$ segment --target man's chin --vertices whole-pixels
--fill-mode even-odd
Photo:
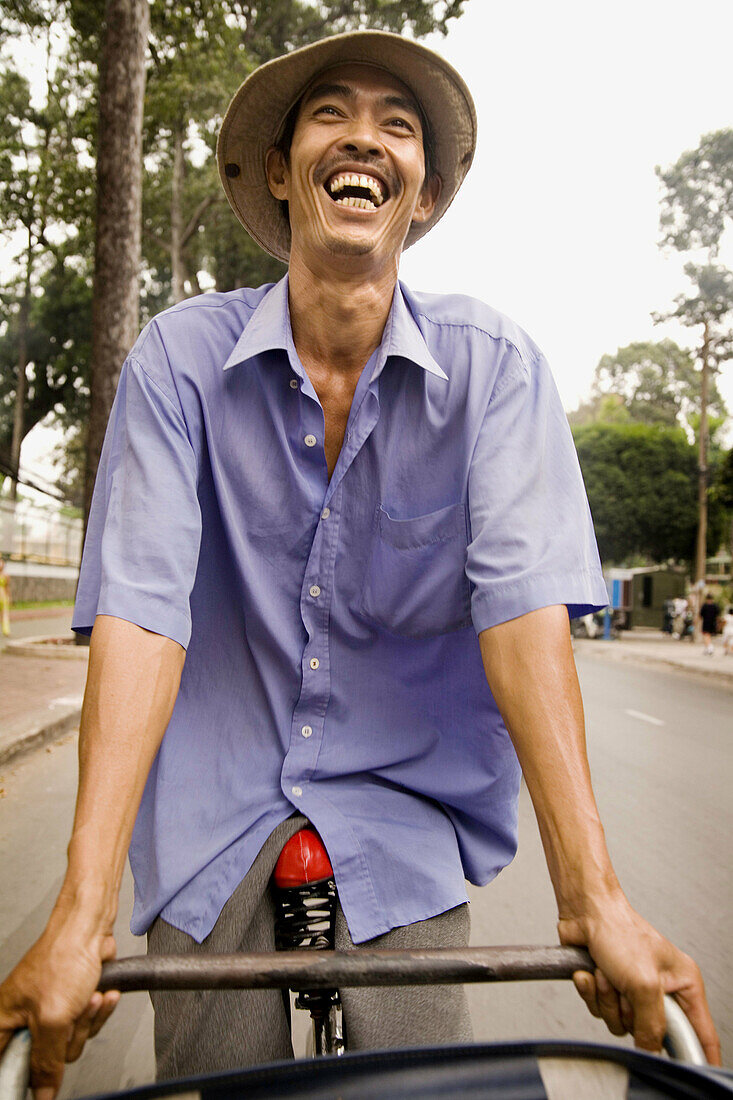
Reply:
[[[351,257],[371,255],[375,250],[375,241],[365,239],[359,240],[351,238],[335,238],[327,241],[327,246],[330,253],[335,256],[353,256]]]
[[[324,235],[324,243],[329,253],[335,256],[362,256],[372,254],[378,246],[378,234],[362,231],[333,231]]]

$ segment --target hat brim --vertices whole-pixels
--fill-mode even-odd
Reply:
[[[363,31],[331,36],[275,59],[257,68],[242,84],[230,102],[219,133],[217,155],[220,178],[228,200],[238,219],[265,251],[287,263],[290,251],[290,228],[279,201],[272,196],[267,183],[265,168],[266,151],[274,145],[286,116],[313,78],[321,71],[342,63],[364,63],[383,68],[403,82],[412,91],[426,118],[433,137],[435,170],[442,182],[441,194],[431,217],[423,223],[413,223],[406,237],[405,248],[416,242],[437,223],[449,207],[472,163],[476,141],[477,122],[474,102],[462,78],[442,57],[416,42],[388,32]]]

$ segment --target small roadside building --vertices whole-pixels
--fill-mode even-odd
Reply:
[[[664,621],[664,601],[685,596],[688,585],[688,576],[683,568],[664,565],[623,569],[609,569],[605,573],[617,625],[627,628],[642,626],[661,629]]]

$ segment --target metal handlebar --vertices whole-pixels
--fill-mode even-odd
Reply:
[[[103,965],[99,990],[117,989],[121,991],[256,988],[305,988],[314,989],[373,986],[444,984],[531,980],[569,979],[576,970],[594,970],[594,965],[587,951],[581,948],[508,946],[449,949],[399,950],[394,949],[334,951],[327,950],[221,955],[140,956],[111,962]]]
[[[258,988],[302,988],[315,989],[368,986],[447,984],[508,981],[570,979],[575,971],[596,969],[588,952],[580,947],[477,947],[458,949],[395,950],[307,951],[203,956],[143,956],[120,959],[103,965],[99,989],[120,991]],[[663,1046],[672,1059],[700,1067],[708,1064],[695,1031],[679,1005],[670,996],[665,996],[666,1033]],[[0,1063],[0,1100],[23,1100],[27,1086],[30,1039],[27,1031],[17,1032]]]

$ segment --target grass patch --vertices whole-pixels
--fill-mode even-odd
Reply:
[[[28,601],[12,601],[11,606],[12,610],[21,609],[39,609],[50,608],[73,607],[75,602],[72,598],[67,600]]]

